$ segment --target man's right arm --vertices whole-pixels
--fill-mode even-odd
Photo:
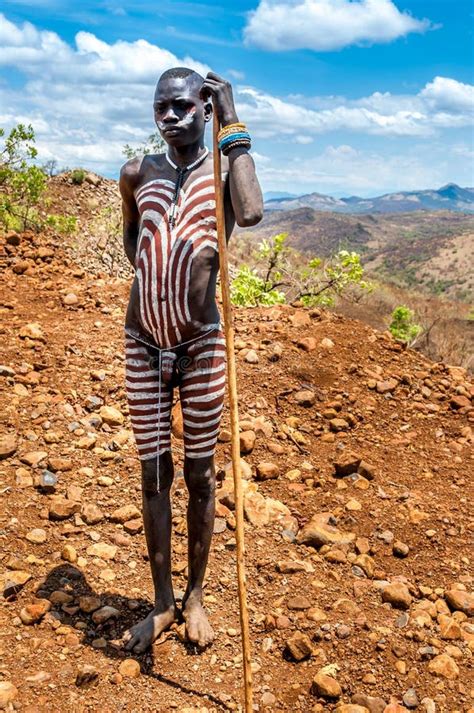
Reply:
[[[128,259],[133,267],[135,267],[135,261],[139,229],[140,216],[134,195],[134,191],[138,183],[139,171],[141,161],[138,159],[132,159],[123,166],[120,173],[119,183],[119,187],[122,198],[123,232],[123,241],[124,249]]]

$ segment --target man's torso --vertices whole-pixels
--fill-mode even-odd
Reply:
[[[218,268],[218,250],[216,224],[213,163],[210,155],[195,169],[184,174],[184,178],[174,210],[174,225],[170,219],[178,172],[169,164],[164,155],[144,158],[135,187],[134,194],[140,218],[135,266],[136,272],[132,286],[126,324],[127,330],[151,338],[159,346],[174,346],[192,338],[220,320],[215,298],[215,291]],[[227,214],[227,235],[232,228]],[[223,173],[223,186],[227,178],[227,173]]]

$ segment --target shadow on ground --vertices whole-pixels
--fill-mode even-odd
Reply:
[[[196,696],[211,702],[226,711],[232,710],[224,701],[208,692],[204,693],[181,683],[179,681],[154,671],[155,662],[153,648],[157,649],[164,644],[155,644],[152,649],[140,655],[125,651],[121,644],[121,639],[125,631],[147,615],[152,608],[149,601],[129,598],[114,593],[94,591],[81,571],[69,563],[56,567],[48,574],[35,596],[50,599],[53,592],[58,591],[66,592],[78,601],[79,597],[96,597],[100,599],[100,606],[112,606],[120,612],[120,616],[111,618],[102,624],[95,624],[92,619],[92,613],[86,614],[74,604],[65,604],[58,609],[54,608],[53,615],[58,617],[61,623],[73,627],[78,635],[82,635],[82,644],[87,645],[106,656],[121,661],[127,658],[132,658],[139,661],[142,674],[146,675],[184,694]],[[199,649],[190,643],[182,642],[190,655],[199,655]],[[105,646],[98,648],[92,644],[100,638],[105,639]],[[177,633],[171,631],[164,638],[164,643],[171,638],[178,639]],[[88,628],[78,629],[74,626],[79,622],[84,622]]]

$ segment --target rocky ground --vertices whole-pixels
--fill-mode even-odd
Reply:
[[[474,388],[464,372],[402,349],[389,335],[329,313],[282,307],[269,310],[236,311],[237,351],[246,524],[246,553],[256,710],[355,713],[466,713],[474,711],[474,645],[472,437]],[[240,710],[242,672],[235,566],[235,543],[228,417],[223,422],[217,456],[219,470],[218,505],[205,600],[218,639],[202,653],[185,642],[181,625],[160,638],[146,656],[130,657],[121,648],[121,633],[148,611],[152,589],[141,524],[139,469],[126,411],[122,330],[127,283],[91,274],[72,262],[55,237],[9,234],[0,240],[2,255],[0,377],[0,516],[2,604],[0,615],[0,708],[28,713],[47,711],[151,711],[206,712]],[[186,569],[186,490],[179,470],[182,460],[179,414],[175,409],[174,448],[177,470],[174,491],[173,573],[178,596],[184,592]]]

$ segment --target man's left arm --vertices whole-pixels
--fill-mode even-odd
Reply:
[[[228,153],[229,169],[229,179],[230,199],[237,224],[241,227],[253,226],[259,222],[263,215],[263,199],[261,189],[256,175],[254,161],[247,148],[239,146],[230,149]],[[221,128],[239,121],[234,104],[231,84],[214,73],[209,72],[204,82],[202,89],[203,94],[210,94],[213,98]]]

